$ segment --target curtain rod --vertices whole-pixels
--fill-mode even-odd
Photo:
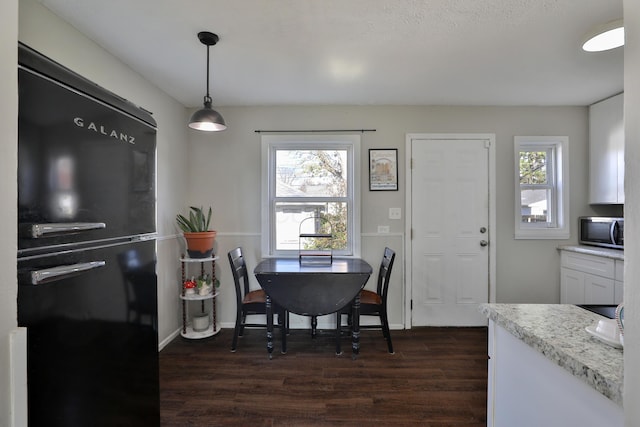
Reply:
[[[254,133],[336,133],[357,132],[363,133],[366,132],[375,132],[377,129],[335,129],[333,130],[255,130]]]

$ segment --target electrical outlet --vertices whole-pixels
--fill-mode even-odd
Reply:
[[[397,219],[397,220],[401,219],[401,208],[389,208],[389,219]]]
[[[388,226],[383,226],[379,225],[378,228],[378,233],[381,234],[388,234],[389,232],[390,227]]]

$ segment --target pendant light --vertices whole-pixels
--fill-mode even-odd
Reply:
[[[227,127],[221,114],[216,111],[212,108],[212,100],[209,94],[209,48],[214,45],[219,41],[219,37],[213,33],[204,31],[198,33],[198,37],[201,43],[207,46],[207,60],[206,93],[204,97],[204,107],[193,114],[190,119],[188,126],[193,129],[204,131],[221,131],[226,129]]]
[[[598,52],[613,49],[624,45],[624,32],[623,19],[613,21],[609,22],[596,28],[586,36],[582,48],[584,51],[591,52]]]

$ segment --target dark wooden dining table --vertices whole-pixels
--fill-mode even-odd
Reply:
[[[333,258],[332,263],[310,263],[302,262],[297,258],[269,258],[261,261],[254,269],[255,276],[267,295],[266,307],[267,313],[267,350],[270,359],[273,351],[273,302],[292,313],[314,317],[334,313],[352,303],[352,349],[354,359],[359,353],[359,330],[360,290],[364,287],[372,272],[372,266],[360,258]],[[286,334],[282,336],[282,353],[286,353]]]

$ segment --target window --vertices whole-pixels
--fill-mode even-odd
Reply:
[[[516,189],[515,200],[515,239],[568,239],[570,232],[569,224],[568,153],[568,137],[530,137],[516,136],[514,140]]]
[[[264,135],[262,139],[263,182],[262,187],[262,248],[264,256],[297,256],[300,249],[327,249],[326,239],[299,238],[300,234],[307,235],[315,233],[332,234],[330,245],[335,256],[353,256],[359,254],[359,183],[360,173],[359,169],[360,135],[336,136],[322,136]],[[311,217],[317,220],[302,221]]]

